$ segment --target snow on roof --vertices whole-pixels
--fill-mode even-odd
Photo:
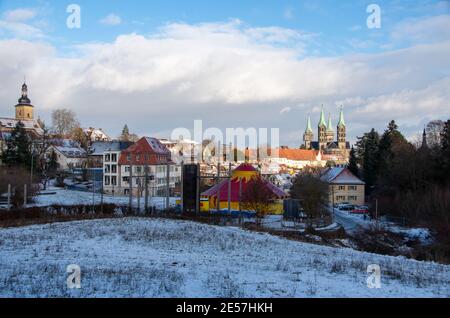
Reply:
[[[356,184],[362,185],[366,184],[350,172],[351,171],[346,168],[342,167],[333,167],[335,168],[330,168],[321,176],[321,180],[328,183],[339,184]]]
[[[111,139],[102,129],[98,129],[90,127],[90,128],[83,129],[86,135],[90,136],[91,141],[110,141]]]
[[[109,151],[121,151],[127,148],[133,144],[132,142],[114,141],[97,141],[92,143],[91,150],[91,155],[97,156],[101,156],[104,152]]]
[[[64,155],[65,157],[70,158],[81,158],[86,157],[87,153],[85,150],[79,147],[75,147],[57,146],[53,146],[57,151],[58,152]]]
[[[145,137],[145,139],[154,152],[160,154],[166,154],[169,152],[168,150],[158,139],[150,137]]]
[[[37,132],[35,133],[42,134],[43,134],[43,131],[38,122],[34,120],[24,120],[20,122],[22,122],[24,126],[24,128],[28,130],[33,130]],[[11,128],[9,129],[14,129],[19,121],[19,120],[12,118],[0,118],[0,127]]]

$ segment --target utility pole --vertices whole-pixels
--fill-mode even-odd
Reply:
[[[147,215],[148,211],[148,206],[149,200],[148,202],[149,190],[148,188],[149,184],[149,167],[146,163],[144,170],[145,168],[145,212]]]
[[[378,224],[379,226],[378,221],[378,199],[375,199],[375,210],[376,226],[377,231],[378,229]]]
[[[200,163],[197,163],[196,183],[196,214],[197,216],[200,212],[200,173]]]
[[[34,143],[32,143],[31,146],[31,162],[30,179],[30,185],[34,184],[33,183],[33,178],[34,162],[34,151],[35,151],[34,147]]]
[[[137,213],[140,214],[141,210],[140,206],[141,198],[141,180],[139,176],[136,177],[137,187],[137,207],[138,205]]]
[[[24,187],[24,207],[26,207],[27,203],[27,185],[25,182]]]
[[[11,184],[8,184],[8,191],[7,202],[7,206],[8,212],[11,208]]]
[[[182,161],[181,164],[181,192],[180,190],[181,194],[181,213],[184,214],[184,161]]]
[[[242,178],[239,178],[239,222],[241,225],[242,221],[242,210],[241,206],[242,194]]]
[[[165,207],[166,205],[166,210],[169,210],[169,200],[170,192],[170,165],[171,164],[167,163],[166,168],[166,200]]]
[[[92,213],[95,213],[95,176],[96,178],[95,168],[93,168],[93,175],[92,192]]]
[[[220,211],[220,199],[221,201],[220,194],[220,190],[221,176],[220,176],[221,174],[220,167],[221,169],[220,160],[217,167],[217,185],[218,189],[217,194],[217,209],[219,213]]]
[[[228,179],[228,212],[230,215],[231,211],[231,171],[232,165],[230,160],[229,164]]]
[[[133,189],[133,171],[133,166],[130,158],[130,163],[129,167],[130,171],[129,174],[129,213],[132,213],[132,201],[133,197],[132,193]]]

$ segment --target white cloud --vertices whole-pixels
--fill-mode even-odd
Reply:
[[[35,9],[25,8],[21,8],[13,10],[7,11],[4,14],[4,20],[5,20],[9,22],[22,22],[27,21],[37,16],[37,12]]]
[[[122,24],[122,18],[119,16],[113,13],[110,14],[99,21],[101,24],[113,26]]]
[[[434,42],[439,41],[450,40],[450,15],[441,15],[424,18],[419,18],[409,19],[396,25],[391,33],[392,42],[403,41],[407,41],[415,43]]]
[[[292,108],[290,107],[283,107],[285,108],[281,109],[280,113],[281,115],[284,114],[291,112]]]
[[[337,113],[336,103],[345,105],[351,136],[359,135],[372,127],[383,129],[388,120],[396,118],[410,130],[424,124],[417,122],[435,116],[450,117],[450,110],[447,103],[450,71],[450,41],[441,41],[383,53],[329,58],[308,57],[306,53],[310,35],[294,30],[279,28],[252,28],[236,20],[227,23],[183,24],[168,24],[150,36],[130,34],[120,36],[112,43],[85,44],[77,47],[77,58],[60,58],[51,45],[13,40],[0,42],[0,115],[10,114],[18,93],[18,84],[26,73],[30,88],[30,96],[37,107],[35,111],[45,113],[54,108],[65,107],[75,110],[85,125],[100,126],[117,135],[126,122],[138,133],[165,131],[171,128],[191,125],[194,119],[203,119],[209,126],[226,127],[280,127],[282,136],[295,136],[287,132],[298,132],[305,126],[307,113],[323,104],[335,117]],[[282,116],[299,105],[305,116]],[[289,45],[298,40],[300,45]],[[280,104],[284,106],[280,113]]]

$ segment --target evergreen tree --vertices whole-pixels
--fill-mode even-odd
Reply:
[[[12,132],[11,137],[7,140],[6,145],[6,149],[2,156],[2,160],[4,164],[9,165],[14,165],[31,166],[31,141],[24,127],[24,124],[20,121],[19,121]]]
[[[386,184],[390,185],[394,184],[392,169],[394,164],[396,153],[400,153],[393,150],[396,148],[408,147],[408,142],[398,129],[398,127],[394,120],[389,123],[387,128],[380,139],[377,160],[379,176],[378,180],[383,180],[382,182]]]
[[[359,170],[356,155],[356,150],[352,147],[349,160],[348,168],[355,176],[359,177]]]
[[[130,132],[128,127],[126,123],[122,131],[122,133],[120,137],[121,142],[122,141],[126,141],[124,142],[130,141]]]
[[[441,134],[441,138],[440,143],[441,141],[440,159],[441,163],[442,175],[441,175],[447,183],[449,183],[450,177],[450,120],[447,120],[444,125],[444,126],[443,130]]]
[[[365,181],[366,185],[366,191],[370,194],[376,182],[379,168],[378,155],[380,138],[378,132],[373,129],[368,133],[366,133],[361,137],[359,137],[356,146],[355,152],[356,162],[361,168],[362,172],[360,173],[360,177]]]

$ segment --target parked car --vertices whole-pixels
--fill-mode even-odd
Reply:
[[[345,204],[347,205],[342,205],[337,208],[341,211],[352,212],[355,208],[355,206],[350,204]]]
[[[352,213],[357,214],[368,214],[369,212],[369,210],[367,206],[356,206],[352,212]]]

